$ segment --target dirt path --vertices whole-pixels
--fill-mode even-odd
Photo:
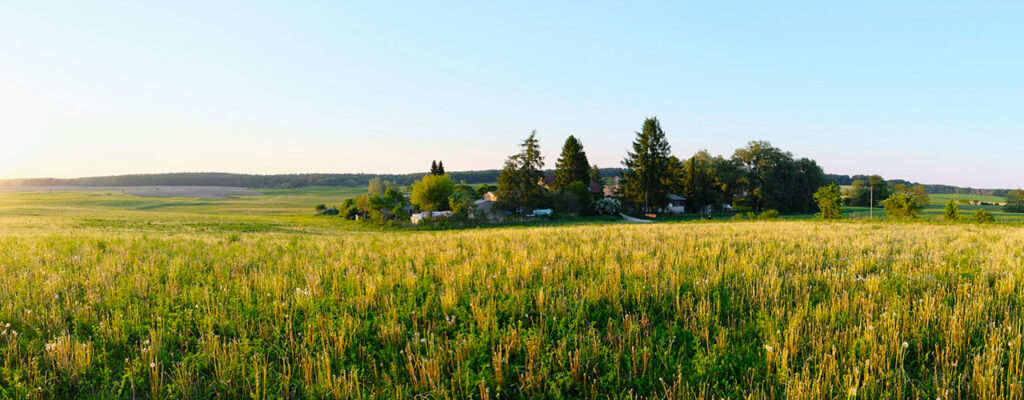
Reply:
[[[622,213],[619,213],[621,217],[628,222],[635,223],[653,223],[654,221],[635,218],[629,216]]]

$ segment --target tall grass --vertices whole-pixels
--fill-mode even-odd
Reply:
[[[842,398],[1022,398],[1024,310],[1021,274],[1024,261],[1024,231],[1001,226],[790,222],[745,222],[741,223],[582,226],[433,232],[340,233],[188,231],[165,235],[148,228],[84,227],[71,231],[25,226],[0,232],[0,398],[503,398]]]

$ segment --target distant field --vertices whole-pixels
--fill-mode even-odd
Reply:
[[[944,204],[950,199],[986,202],[995,203],[1005,203],[1006,199],[1005,197],[996,196],[974,195],[948,194],[931,194],[932,202],[935,203],[940,202]]]

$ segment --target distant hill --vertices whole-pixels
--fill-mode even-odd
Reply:
[[[40,178],[0,180],[0,186],[94,186],[101,187],[124,186],[225,186],[259,188],[293,188],[313,186],[329,186],[352,187],[366,186],[371,178],[377,177],[394,182],[402,186],[407,186],[420,179],[426,172],[402,174],[383,174],[349,173],[283,174],[265,175],[207,172],[186,173],[141,174],[72,178]],[[947,185],[923,184],[930,194],[966,194],[1004,197],[1010,189],[988,189],[966,188]],[[500,169],[486,170],[456,171],[449,172],[455,181],[469,184],[492,183],[497,181]],[[841,185],[849,185],[855,180],[867,180],[867,175],[852,175],[826,174],[826,179]],[[623,168],[600,168],[601,175],[605,177],[621,176]],[[897,179],[888,179],[889,183],[900,183],[912,186],[920,183]]]
[[[427,172],[403,174],[287,174],[263,175],[205,172],[191,173],[140,174],[73,178],[38,178],[1,180],[0,185],[9,186],[95,186],[99,187],[116,186],[226,186],[260,188],[293,188],[313,186],[336,186],[351,187],[366,186],[371,178],[378,177],[385,180],[392,181],[402,186],[407,186],[422,178]],[[475,171],[453,171],[449,172],[455,181],[469,184],[492,183],[497,181],[500,170],[479,170]],[[603,168],[599,170],[603,176],[611,177],[621,175],[622,168]]]
[[[992,196],[1004,197],[1012,189],[983,189],[936,184],[923,184],[900,179],[886,179],[887,182],[893,184],[904,184],[908,186],[922,185],[926,188],[926,192],[930,194],[951,194]],[[855,180],[868,181],[868,175],[848,175],[826,174],[825,178],[832,181],[839,185],[850,185]]]

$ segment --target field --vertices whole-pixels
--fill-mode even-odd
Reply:
[[[310,217],[312,204],[336,202],[359,191],[305,188],[228,199],[146,198],[103,192],[0,193],[0,398],[582,398],[1024,398],[1024,281],[1024,232],[1015,226],[854,221],[694,222],[647,224],[598,223],[568,226],[516,227],[443,231],[378,230],[333,218]]]

